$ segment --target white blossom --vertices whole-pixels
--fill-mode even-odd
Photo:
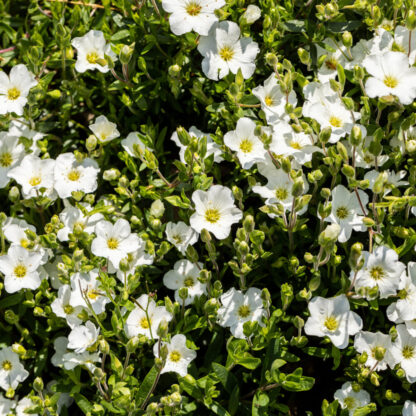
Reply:
[[[369,393],[362,389],[355,391],[352,386],[352,382],[347,382],[342,385],[341,389],[339,389],[335,392],[334,397],[340,404],[342,409],[347,409],[349,413],[349,416],[353,416],[356,409],[365,406],[370,403],[371,399]]]
[[[90,129],[94,134],[100,143],[106,143],[120,136],[120,134],[115,123],[109,121],[106,116],[102,115],[96,118],[95,122],[89,126]]]
[[[25,370],[23,365],[20,362],[18,353],[13,352],[12,347],[3,347],[0,351],[0,387],[7,391],[9,388],[16,389],[18,385],[22,382],[29,376],[29,372]]]
[[[171,243],[184,255],[189,245],[190,247],[198,241],[198,235],[192,228],[181,221],[177,222],[179,223],[167,222],[165,232],[167,241]]]

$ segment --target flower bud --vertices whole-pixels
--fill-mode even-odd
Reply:
[[[374,358],[378,361],[382,361],[384,358],[386,352],[386,348],[379,346],[375,348],[374,354]]]
[[[351,166],[347,164],[344,164],[341,170],[344,175],[348,178],[354,178],[355,176],[355,169]]]
[[[319,135],[319,141],[322,143],[326,144],[330,139],[332,133],[332,129],[329,127],[325,127],[327,128],[322,129]]]
[[[307,65],[309,65],[311,62],[311,58],[309,52],[302,48],[298,48],[298,50],[297,52],[300,60],[302,64]]]
[[[353,42],[353,38],[350,32],[347,31],[342,34],[342,41],[344,46],[348,48],[350,48],[352,46]]]
[[[384,171],[380,173],[374,183],[373,188],[373,192],[377,194],[379,194],[383,192],[384,191],[384,187],[387,182],[388,178],[388,175],[386,171]]]
[[[16,186],[12,186],[9,191],[8,197],[10,201],[14,203],[14,202],[18,202],[20,198],[20,192],[18,187]]]
[[[150,214],[156,218],[159,218],[163,216],[165,209],[163,202],[159,199],[160,200],[155,200],[151,205],[150,210]]]
[[[174,64],[174,65],[169,66],[168,71],[169,76],[173,78],[178,77],[179,73],[180,75],[181,68],[178,64]]]
[[[183,300],[184,302],[188,297],[188,289],[187,287],[183,287],[178,290],[178,292],[179,298]]]
[[[304,182],[302,178],[297,178],[294,182],[292,187],[292,191],[291,192],[294,197],[298,197],[302,195],[304,191]]]
[[[359,126],[358,125],[354,125],[351,131],[349,138],[350,143],[354,146],[359,146],[362,140],[362,132]]]
[[[160,338],[164,338],[167,336],[168,332],[168,322],[164,319],[162,319],[159,325],[157,330],[157,334]]]
[[[104,171],[103,175],[103,179],[107,181],[111,181],[116,180],[118,179],[120,175],[120,171],[119,170],[115,168],[112,168],[105,171]]]
[[[138,347],[140,342],[138,337],[137,336],[133,336],[135,337],[130,338],[128,342],[127,341],[126,349],[127,353],[134,353],[137,348]]]
[[[18,323],[19,321],[19,316],[14,313],[11,309],[7,309],[4,313],[4,318],[6,322],[12,325],[14,325]]]
[[[97,139],[95,135],[91,135],[87,138],[86,143],[86,149],[89,151],[87,152],[91,152],[96,148],[97,144]]]
[[[354,74],[354,78],[357,80],[363,80],[365,76],[365,73],[363,68],[357,65],[355,66],[354,67],[354,71],[353,69]]]
[[[336,223],[334,223],[328,226],[327,226],[325,230],[319,235],[318,239],[318,243],[323,246],[326,247],[333,245],[337,240],[341,230],[340,226]]]
[[[126,65],[130,62],[132,56],[134,51],[135,43],[131,44],[133,45],[124,45],[121,50],[119,56],[121,64]]]
[[[407,14],[406,21],[406,28],[411,31],[412,30],[416,29],[416,15],[414,10],[410,9],[409,9]]]
[[[272,53],[268,52],[270,53],[267,53],[265,59],[266,59],[266,63],[271,66],[274,67],[278,64],[278,59],[276,55]]]
[[[215,314],[219,306],[219,303],[217,299],[213,298],[210,298],[204,305],[204,310],[208,315]]]
[[[42,379],[40,377],[36,377],[34,381],[33,382],[33,387],[34,389],[37,393],[41,393],[42,392],[44,388],[44,384]]]
[[[416,150],[416,140],[412,139],[406,141],[406,150],[410,153],[414,153]]]
[[[243,17],[247,23],[247,24],[251,24],[253,23],[261,17],[261,11],[259,7],[255,5],[251,4],[250,4],[243,15]]]

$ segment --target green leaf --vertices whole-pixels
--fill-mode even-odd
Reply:
[[[93,410],[93,406],[88,400],[86,397],[78,393],[76,393],[72,395],[72,396],[77,404],[84,414],[88,414],[89,413]]]
[[[286,30],[290,32],[301,32],[305,30],[305,21],[303,20],[289,20],[291,21],[284,22],[283,25]]]
[[[272,338],[269,343],[267,348],[265,357],[263,362],[262,371],[262,381],[264,381],[265,373],[266,371],[270,369],[274,360],[278,355],[279,350],[280,346],[280,339],[278,338]]]
[[[336,416],[338,407],[338,401],[333,401],[330,405],[326,399],[324,399],[322,405],[322,416]]]
[[[118,41],[122,39],[124,39],[130,36],[130,32],[129,31],[125,29],[125,30],[118,31],[112,36],[111,36],[110,40],[113,41]]]
[[[376,405],[373,403],[371,403],[363,407],[358,408],[354,411],[353,416],[364,416],[369,414],[376,410]],[[396,413],[390,413],[393,414],[398,414]]]
[[[236,385],[238,386],[238,381],[236,377],[223,366],[220,364],[213,362],[212,367],[216,375],[227,392],[230,394],[232,393]]]
[[[140,406],[144,401],[151,390],[154,383],[157,377],[159,372],[157,368],[154,365],[147,374],[144,379],[138,391],[136,396],[136,400],[137,406]]]
[[[190,207],[190,204],[186,202],[182,201],[181,197],[176,195],[173,195],[165,197],[166,202],[167,201],[174,206],[182,208],[186,208],[186,209]]]
[[[313,386],[315,382],[314,378],[305,376],[302,375],[302,368],[298,368],[292,373],[287,375],[281,382],[282,386],[285,390],[292,391],[306,391],[310,390]]]
[[[269,414],[268,410],[268,405],[270,400],[268,396],[265,392],[259,391],[257,391],[254,396],[253,398],[252,405],[252,415],[255,416],[268,416]]]
[[[327,28],[331,31],[333,32],[340,33],[347,31],[351,31],[357,29],[362,23],[362,21],[358,20],[349,20],[351,21],[341,22],[330,22],[326,23]]]
[[[239,399],[240,391],[239,386],[237,383],[234,387],[233,391],[231,393],[228,403],[228,410],[231,415],[232,416],[237,412],[239,405]]]

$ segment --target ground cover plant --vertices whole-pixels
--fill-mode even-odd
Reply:
[[[256,415],[416,415],[414,384],[416,380],[416,167],[416,21],[414,0],[275,1],[271,0],[0,0],[0,415]]]

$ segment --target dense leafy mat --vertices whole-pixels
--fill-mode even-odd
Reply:
[[[416,216],[416,116],[416,21],[414,0],[299,1],[199,0],[0,0],[0,277],[0,415],[238,415],[416,415],[413,384],[416,380],[416,264],[414,258]]]

